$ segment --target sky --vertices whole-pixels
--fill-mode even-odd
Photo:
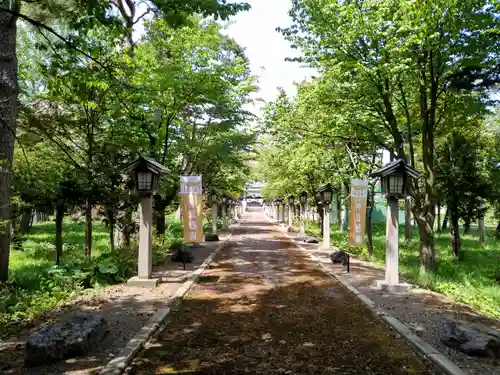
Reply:
[[[291,19],[288,15],[288,11],[291,7],[291,0],[245,0],[251,5],[252,9],[246,12],[242,12],[231,18],[231,24],[226,31],[227,35],[235,39],[238,44],[245,48],[246,55],[249,59],[252,73],[259,77],[259,84],[260,90],[256,97],[261,98],[267,102],[275,99],[278,93],[278,87],[282,87],[288,94],[292,95],[296,93],[294,82],[300,82],[311,77],[314,73],[313,69],[301,67],[299,63],[285,61],[286,57],[298,56],[298,51],[291,49],[290,45],[276,29],[278,27],[285,27],[291,24]],[[264,103],[259,103],[252,108],[255,114],[260,115]]]
[[[299,83],[315,74],[313,69],[303,67],[298,63],[285,61],[286,57],[300,56],[299,52],[290,48],[290,43],[285,40],[281,33],[275,31],[278,26],[283,28],[289,26],[292,21],[287,12],[291,7],[291,0],[232,0],[240,2],[245,1],[251,5],[251,10],[239,13],[230,18],[227,28],[224,32],[244,48],[250,63],[252,74],[258,77],[259,92],[255,95],[255,99],[262,99],[266,102],[274,100],[277,96],[279,87],[283,88],[289,95],[295,95],[296,91],[294,83]],[[265,104],[257,101],[254,105],[250,105],[246,109],[260,116]],[[144,31],[142,19],[134,28],[134,39],[138,40]],[[142,14],[146,9],[142,2],[138,9],[137,14]]]

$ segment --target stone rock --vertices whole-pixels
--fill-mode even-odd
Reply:
[[[409,326],[409,328],[419,336],[422,336],[425,331],[426,331],[424,327],[423,326],[416,323],[411,323],[407,326]]]
[[[493,357],[500,358],[500,331],[495,330],[481,324],[468,322],[457,320],[447,320],[445,323],[445,328],[444,332],[441,336],[441,341],[446,345],[472,356]]]
[[[319,243],[319,240],[313,237],[305,237],[304,239],[303,237],[303,242],[306,243]]]
[[[206,234],[204,239],[205,239],[206,242],[212,242],[219,241],[219,236],[217,234],[211,233],[207,233],[209,234]]]
[[[26,343],[25,350],[25,365],[28,367],[51,363],[64,359],[78,356],[86,354],[91,349],[98,345],[107,332],[107,325],[105,320],[101,315],[94,313],[77,312],[69,314],[52,324],[44,327],[29,338]]]
[[[336,251],[332,253],[330,257],[333,264],[339,263],[343,265],[346,265],[347,263],[348,255],[346,252],[342,251]]]

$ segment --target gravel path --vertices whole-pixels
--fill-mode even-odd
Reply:
[[[167,300],[178,289],[194,270],[198,268],[209,254],[217,247],[220,243],[207,243],[192,250],[194,258],[193,263],[187,264],[185,272],[181,263],[174,263],[168,260],[161,266],[155,267],[153,271],[154,275],[161,276],[163,281],[158,287],[149,289],[128,286],[126,283],[108,287],[74,301],[64,308],[47,315],[46,319],[33,323],[32,327],[21,332],[17,336],[13,336],[0,343],[0,375],[54,375],[58,374],[73,375],[84,375],[97,374],[126,344],[134,335]],[[102,343],[86,356],[59,362],[55,364],[30,368],[24,368],[24,347],[27,337],[44,325],[71,311],[94,311],[103,315],[107,322],[109,331]],[[221,241],[228,237],[223,235]]]
[[[336,273],[345,277],[361,292],[371,299],[377,305],[398,319],[468,373],[472,375],[500,375],[500,360],[468,356],[441,343],[440,335],[444,330],[444,323],[447,318],[464,320],[484,324],[496,329],[500,329],[500,321],[476,313],[470,308],[464,305],[458,304],[437,293],[423,289],[414,289],[410,295],[397,295],[385,293],[374,287],[375,281],[384,279],[384,270],[376,267],[371,263],[358,260],[351,257],[350,273],[348,274],[343,266],[333,265],[330,259],[331,251],[318,250],[318,245],[302,245],[310,252],[320,258],[323,264]]]
[[[261,213],[251,213],[234,233],[230,246],[218,254],[215,262],[203,274],[198,283],[176,310],[172,312],[164,330],[156,336],[133,362],[127,372],[131,375],[148,374],[239,374],[363,374],[370,375],[395,374],[441,374],[428,361],[421,357],[340,284],[322,272],[279,232],[268,224]]]

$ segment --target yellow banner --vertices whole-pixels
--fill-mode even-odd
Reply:
[[[203,242],[203,196],[201,195],[190,193],[192,194],[181,195],[180,198],[181,215],[183,224],[184,234],[184,243],[196,243]]]
[[[368,186],[368,182],[361,180],[351,180],[350,208],[349,229],[349,245],[360,245],[364,244],[365,229]]]

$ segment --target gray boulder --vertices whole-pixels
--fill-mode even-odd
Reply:
[[[99,344],[107,332],[107,327],[105,319],[99,314],[92,313],[76,312],[67,315],[54,323],[43,328],[34,334],[27,340],[25,350],[25,365],[28,367],[52,363],[63,359],[70,358],[86,354],[92,348]]]
[[[463,352],[471,356],[491,357],[500,358],[500,331],[495,330],[481,324],[475,323],[471,323],[459,320],[447,320],[445,323],[445,327],[444,332],[441,336],[441,341],[446,345]]]

